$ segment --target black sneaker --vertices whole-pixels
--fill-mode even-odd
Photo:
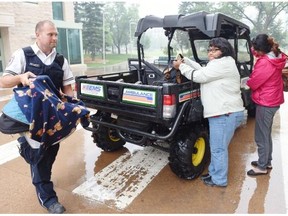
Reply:
[[[252,161],[251,164],[252,166],[257,167],[258,166],[258,162],[256,161]],[[269,167],[269,165],[265,168],[269,169],[273,169],[272,168],[271,164]]]
[[[216,185],[212,180],[211,176],[207,177],[201,180],[203,181],[205,185],[211,186],[215,186]]]
[[[203,181],[205,185],[210,186],[214,187],[213,186],[221,187],[225,187],[228,185],[218,185],[213,182],[211,176],[208,177],[204,179],[201,180]]]
[[[203,180],[210,177],[210,174],[208,172],[207,174],[201,175],[200,179],[201,177],[201,180]]]
[[[47,208],[48,212],[52,214],[61,214],[65,211],[66,211],[65,207],[58,202],[56,202],[54,203]]]

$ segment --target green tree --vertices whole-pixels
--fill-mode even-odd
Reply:
[[[180,14],[188,14],[197,12],[202,11],[210,12],[214,12],[215,9],[216,11],[215,3],[209,2],[183,2],[179,4],[179,8],[178,9]]]
[[[105,21],[109,26],[109,30],[111,34],[112,41],[113,43],[112,52],[114,52],[114,45],[115,46],[118,54],[121,54],[121,49],[124,45],[126,53],[127,55],[128,51],[128,45],[129,45],[131,41],[131,37],[130,33],[132,34],[133,25],[131,24],[136,24],[139,18],[137,5],[133,4],[129,7],[127,7],[125,2],[113,2],[106,5],[105,6],[105,14],[107,14],[105,17]]]
[[[145,48],[145,49],[149,49],[149,48],[151,44],[151,38],[148,36],[144,34],[141,39],[141,42]]]
[[[282,12],[288,12],[288,2],[256,2],[217,2],[213,3],[209,2],[184,2],[180,4],[179,9],[179,13],[187,14],[196,12],[200,11],[215,12],[220,12],[242,21],[246,23],[250,26],[251,30],[251,35],[252,37],[260,33],[265,33],[272,36],[283,46],[287,45],[286,34],[287,36],[287,30],[283,28],[283,21],[279,17]],[[253,14],[248,10],[249,8],[253,10]]]
[[[74,2],[74,6],[75,22],[82,22],[83,24],[83,28],[82,32],[83,36],[83,46],[84,52],[90,54],[92,60],[95,60],[95,57],[97,53],[101,53],[103,52],[102,47],[103,39],[102,35],[103,31],[103,19],[102,12],[103,4],[101,4],[93,2]]]
[[[283,44],[287,44],[285,36],[286,36],[286,29],[283,28],[283,21],[279,17],[282,12],[287,12],[288,8],[288,2],[247,2],[243,3],[235,2],[230,2],[226,4],[221,2],[221,10],[225,13],[233,17],[239,18],[248,24],[251,28],[251,33],[252,37],[258,35],[256,34],[265,33],[274,37],[279,43]],[[253,14],[247,12],[248,7],[253,10]]]

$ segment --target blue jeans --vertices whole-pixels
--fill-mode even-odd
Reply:
[[[24,137],[18,137],[18,141],[20,144],[20,154],[30,166],[32,181],[33,185],[35,186],[38,199],[41,205],[47,208],[53,203],[59,201],[55,191],[54,192],[53,183],[51,180],[51,174],[52,166],[56,158],[59,148],[59,144],[55,144],[48,148],[44,151],[40,151],[39,149],[34,149],[29,145]]]
[[[227,186],[228,182],[227,178],[228,174],[228,147],[231,140],[237,127],[240,126],[244,119],[244,111],[239,111],[241,112],[236,112],[229,114],[213,117],[208,118],[209,123],[210,135],[210,139],[211,161],[208,170],[213,182],[217,185],[222,186]]]

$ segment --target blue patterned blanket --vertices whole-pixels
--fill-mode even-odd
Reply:
[[[36,78],[30,86],[18,88],[14,88],[15,98],[21,110],[26,117],[29,124],[29,130],[30,138],[41,143],[47,147],[62,140],[67,137],[75,131],[77,126],[81,122],[83,126],[89,124],[89,110],[85,107],[83,102],[75,98],[63,94],[57,90],[48,76],[44,75]]]

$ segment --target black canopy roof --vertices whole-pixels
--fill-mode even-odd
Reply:
[[[250,34],[250,28],[245,24],[233,18],[223,14],[219,13],[211,14],[203,11],[192,14],[186,15],[168,15],[163,18],[158,17],[150,15],[140,19],[138,23],[137,28],[135,33],[135,37],[137,37],[144,33],[147,29],[152,28],[162,28],[166,30],[171,31],[178,29],[188,31],[191,36],[195,39],[201,39],[217,37],[221,36],[227,38],[234,38],[236,31],[240,38]]]

